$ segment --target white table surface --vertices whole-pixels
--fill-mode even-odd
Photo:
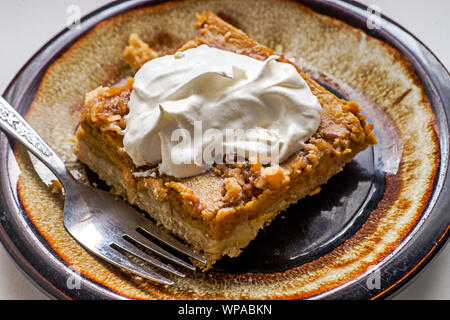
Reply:
[[[111,1],[101,0],[21,0],[10,1],[1,0],[0,5],[0,41],[1,45],[0,56],[1,65],[0,82],[0,92],[3,92],[18,70],[40,47],[54,35],[65,27],[68,17],[67,8],[71,5],[78,5],[83,15]],[[438,57],[449,70],[450,67],[450,20],[447,15],[450,10],[450,0],[429,0],[425,2],[421,0],[361,0],[367,5],[376,5],[380,8],[382,13],[398,22],[424,42]],[[450,246],[447,246],[433,262],[417,277],[394,299],[450,299]],[[0,244],[0,299],[48,299],[45,295],[24,277]]]

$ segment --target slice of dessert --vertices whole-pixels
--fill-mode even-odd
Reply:
[[[255,238],[259,230],[270,223],[277,214],[307,195],[318,192],[323,184],[332,176],[340,171],[357,153],[376,142],[371,125],[366,123],[356,103],[341,100],[315,82],[289,61],[280,56],[277,60],[294,66],[322,107],[319,128],[303,143],[301,148],[277,165],[263,164],[259,161],[243,161],[236,163],[213,163],[200,173],[185,177],[163,174],[157,164],[142,157],[137,162],[136,155],[123,146],[127,127],[130,97],[133,90],[133,79],[129,80],[125,86],[110,88],[101,87],[87,94],[85,105],[81,113],[81,126],[76,134],[77,140],[75,152],[80,161],[86,164],[117,192],[123,195],[131,204],[135,204],[170,231],[206,257],[208,263],[200,267],[206,270],[224,255],[235,257]],[[263,61],[267,61],[275,52],[250,39],[246,34],[225,22],[210,11],[197,15],[198,20],[196,27],[201,29],[200,35],[183,46],[179,51],[183,51],[204,45]],[[127,61],[133,61],[133,68],[137,69],[139,65],[157,56],[154,52],[145,53],[146,46],[135,36],[126,51]],[[134,48],[138,56],[133,58]],[[162,138],[159,147],[164,148]]]

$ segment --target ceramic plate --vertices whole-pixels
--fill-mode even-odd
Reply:
[[[379,144],[362,152],[324,186],[319,194],[304,199],[279,216],[235,259],[224,258],[210,271],[188,273],[186,279],[175,279],[175,286],[165,287],[130,275],[93,257],[79,246],[66,232],[62,223],[63,195],[50,191],[46,170],[20,146],[12,146],[3,134],[0,143],[1,201],[0,238],[10,254],[31,280],[51,297],[70,299],[112,299],[126,298],[159,299],[260,298],[282,299],[367,299],[384,298],[394,293],[419,272],[447,241],[450,217],[450,185],[448,175],[450,80],[448,72],[423,44],[399,25],[353,1],[215,1],[116,1],[84,17],[79,29],[66,29],[39,50],[14,78],[4,95],[59,154],[78,177],[101,186],[101,182],[73,157],[71,139],[78,124],[78,116],[85,94],[99,85],[113,84],[131,74],[121,55],[130,32],[137,32],[160,53],[170,53],[197,34],[194,24],[196,12],[211,10],[261,43],[284,53],[313,78],[341,98],[358,102],[370,122],[374,124]]]

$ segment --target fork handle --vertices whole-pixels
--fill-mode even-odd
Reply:
[[[69,182],[75,180],[69,171],[68,171],[63,162],[56,154],[35,131],[17,112],[5,99],[0,96],[0,129],[15,139],[23,145],[48,167],[57,177],[65,187]]]

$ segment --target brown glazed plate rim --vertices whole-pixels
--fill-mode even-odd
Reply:
[[[449,141],[450,111],[450,76],[447,70],[426,46],[401,26],[385,16],[381,15],[382,25],[379,29],[368,30],[366,23],[370,13],[365,6],[354,1],[338,1],[304,0],[299,2],[315,11],[338,19],[390,44],[402,53],[412,64],[425,90],[436,118],[436,123],[440,141],[440,163],[429,202],[417,224],[396,249],[377,265],[384,274],[382,288],[376,292],[369,292],[365,286],[368,275],[364,274],[335,289],[323,293],[312,298],[333,299],[372,299],[385,298],[397,293],[428,264],[445,245],[449,235],[450,213]],[[123,297],[105,287],[86,278],[81,278],[81,290],[69,290],[66,284],[67,279],[74,274],[73,270],[58,257],[31,222],[15,195],[16,185],[11,183],[12,169],[9,159],[13,157],[11,145],[6,137],[2,134],[0,143],[0,239],[10,255],[26,276],[49,297],[60,299],[123,299]],[[133,1],[119,0],[94,11],[83,18],[79,29],[65,29],[48,42],[28,61],[11,82],[3,95],[22,114],[26,113],[33,99],[43,75],[49,66],[70,46],[100,22],[129,10],[162,2],[158,1],[144,0]]]

